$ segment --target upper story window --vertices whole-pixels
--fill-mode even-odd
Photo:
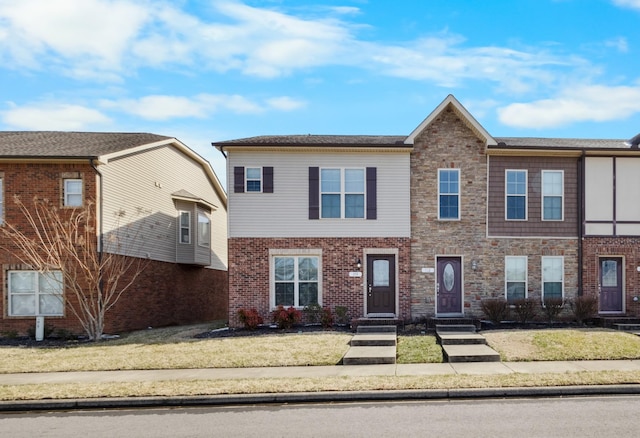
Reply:
[[[1,226],[4,220],[4,200],[3,183],[3,179],[1,173],[0,176],[0,224]]]
[[[564,193],[563,180],[564,172],[561,170],[542,170],[542,220],[552,220],[563,221],[563,197]]]
[[[564,258],[561,256],[542,256],[542,298],[543,302],[548,299],[563,299],[564,281]]]
[[[460,173],[459,169],[438,169],[438,197],[439,201],[438,214],[438,219],[451,220],[455,220],[460,219]]]
[[[246,192],[262,192],[262,168],[246,168],[246,173],[245,186]]]
[[[198,212],[198,244],[201,246],[210,246],[211,238],[211,222],[208,216],[202,212]]]
[[[527,220],[527,170],[506,170],[505,186],[505,194],[506,198],[505,213],[507,220]]]
[[[233,180],[234,193],[273,193],[274,189],[273,186],[274,168],[265,166],[261,167],[251,167],[235,166],[234,169],[234,182]]]
[[[191,244],[191,219],[190,212],[186,211],[181,211],[179,214],[179,242],[182,244]]]
[[[63,293],[63,277],[61,271],[54,271],[43,273],[35,271],[8,271],[8,284],[9,306],[8,312],[9,316],[62,316],[64,312]]]
[[[63,179],[63,184],[64,198],[63,205],[67,207],[81,207],[83,203],[83,186],[82,179],[69,179]]]
[[[512,303],[513,302],[527,297],[527,256],[507,256],[505,259],[505,296],[508,302]]]
[[[324,168],[320,170],[321,214],[321,218],[365,218],[365,169],[340,169]]]

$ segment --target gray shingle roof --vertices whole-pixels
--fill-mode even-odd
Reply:
[[[507,148],[556,148],[579,149],[614,149],[618,148],[627,149],[630,147],[624,144],[625,140],[619,139],[583,139],[561,138],[543,138],[521,137],[493,137],[499,145],[493,147],[505,147],[499,143],[505,143]]]
[[[318,146],[365,147],[370,146],[391,147],[395,146],[404,147],[409,147],[403,143],[407,136],[371,135],[309,135],[281,135],[261,136],[231,140],[213,143],[214,146]]]
[[[23,157],[95,157],[124,150],[143,145],[172,138],[160,135],[147,133],[73,132],[49,131],[0,131],[0,157],[18,158]]]

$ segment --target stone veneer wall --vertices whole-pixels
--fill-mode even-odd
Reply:
[[[583,239],[583,293],[598,296],[599,272],[599,256],[619,256],[624,258],[624,271],[625,315],[630,316],[640,316],[640,295],[639,282],[640,272],[636,271],[640,263],[640,237],[588,237]],[[633,297],[639,297],[639,301],[633,301]]]
[[[364,277],[349,277],[349,272],[356,270],[355,263],[359,257],[363,264],[363,276],[365,262],[364,249],[398,249],[398,272],[396,272],[399,290],[399,318],[407,320],[411,319],[409,296],[409,274],[408,269],[410,256],[409,238],[229,238],[229,323],[231,327],[242,327],[237,315],[238,310],[256,308],[266,322],[271,322],[269,294],[269,249],[322,249],[322,305],[333,309],[337,306],[344,306],[348,308],[350,318],[358,318],[364,316],[364,292],[363,285]]]
[[[486,234],[487,182],[487,160],[484,143],[462,122],[450,105],[416,138],[411,158],[411,292],[411,314],[413,318],[435,315],[436,289],[436,273],[422,273],[423,268],[436,268],[436,256],[462,256],[464,286],[463,309],[465,316],[482,317],[480,302],[482,298],[504,296],[504,256],[528,255],[528,297],[541,297],[541,256],[565,256],[565,297],[575,297],[578,283],[577,262],[578,239],[518,238],[488,239]],[[460,221],[438,221],[438,196],[437,177],[439,168],[460,168],[460,188],[461,202]],[[472,270],[472,261],[477,261],[477,270]]]

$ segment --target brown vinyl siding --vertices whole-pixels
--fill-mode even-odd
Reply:
[[[578,229],[578,159],[558,157],[491,156],[489,162],[488,215],[488,235],[494,237],[577,237]],[[505,173],[506,169],[515,170],[527,170],[527,221],[505,220]],[[542,220],[542,170],[564,170],[564,219],[560,221]]]

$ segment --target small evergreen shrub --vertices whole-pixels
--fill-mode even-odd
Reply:
[[[245,329],[251,330],[255,330],[259,325],[263,324],[263,319],[255,308],[248,309],[239,309],[237,313],[240,321],[244,326]]]
[[[339,324],[346,324],[349,322],[348,313],[348,308],[345,306],[335,306],[336,322]]]
[[[598,298],[594,295],[581,295],[573,299],[570,303],[571,309],[578,324],[583,325],[586,320],[593,317],[597,313],[598,307]]]
[[[488,298],[481,300],[481,309],[485,315],[491,322],[495,324],[499,324],[508,317],[509,313],[509,305],[505,298]]]
[[[302,316],[301,312],[292,306],[285,309],[283,305],[279,305],[276,310],[272,312],[273,321],[277,326],[278,328],[285,329],[290,329],[301,320]]]
[[[529,321],[531,321],[536,317],[537,313],[537,304],[535,300],[531,298],[524,298],[513,301],[513,309],[516,315],[518,320],[521,324],[525,324]]]
[[[314,303],[308,305],[303,308],[303,312],[305,316],[308,323],[314,324],[320,322],[321,320],[323,309],[318,303]]]
[[[323,307],[321,311],[320,320],[322,327],[326,329],[332,327],[334,322],[334,318],[331,309],[327,307]]]

